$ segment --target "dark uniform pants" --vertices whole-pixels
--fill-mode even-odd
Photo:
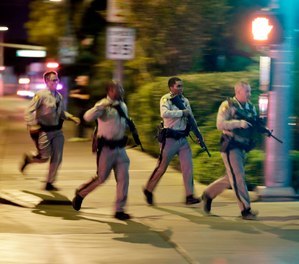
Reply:
[[[107,146],[103,146],[100,155],[98,155],[98,167],[97,176],[93,178],[79,187],[77,191],[77,194],[84,198],[86,196],[98,186],[104,183],[107,179],[112,169],[114,173],[117,185],[116,190],[116,196],[115,211],[120,212],[124,211],[127,199],[129,182],[129,167],[130,161],[124,148],[117,147],[112,149]]]
[[[180,162],[181,169],[183,176],[184,183],[186,194],[186,196],[193,195],[194,190],[193,173],[192,153],[188,142],[186,138],[184,137],[177,140],[172,138],[166,138],[166,142],[159,159],[156,167],[148,181],[146,187],[146,189],[152,193],[159,181],[166,171],[169,164],[176,154],[178,154]]]
[[[57,130],[49,132],[40,132],[38,139],[35,143],[37,147],[37,154],[29,157],[31,163],[44,163],[50,159],[49,170],[47,178],[47,182],[52,183],[55,181],[58,169],[62,161],[64,142],[64,136],[62,130]]]
[[[244,209],[250,208],[250,199],[245,180],[244,162],[245,158],[245,152],[239,148],[235,148],[227,152],[221,152],[222,159],[226,168],[226,175],[220,178],[208,186],[205,192],[211,199],[213,199],[227,188],[231,187],[234,191],[237,198],[238,205],[241,211],[246,210]]]

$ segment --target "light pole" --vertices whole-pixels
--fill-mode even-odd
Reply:
[[[4,26],[0,26],[0,96],[3,96],[4,92],[4,88],[3,81],[2,71],[4,70],[4,49],[3,45],[4,39],[4,32],[8,30],[8,27]]]
[[[78,52],[77,49],[77,43],[73,26],[72,17],[74,14],[72,2],[71,0],[47,0],[47,2],[52,3],[58,4],[59,6],[65,10],[66,19],[64,27],[64,32],[63,36],[60,36],[58,40],[59,44],[58,45],[58,59],[60,63],[66,65],[73,64],[75,61]]]
[[[4,47],[2,46],[4,39],[4,32],[8,30],[8,27],[4,26],[0,26],[0,44],[1,42],[0,49],[0,67],[4,66]]]
[[[269,92],[269,97],[268,120],[267,124],[269,128],[274,129],[276,135],[283,140],[283,144],[281,144],[271,138],[266,138],[266,155],[264,173],[265,171],[265,189],[260,189],[260,196],[265,198],[276,197],[296,197],[295,192],[291,185],[291,163],[289,155],[292,145],[291,132],[288,120],[292,113],[293,85],[294,47],[295,4],[296,0],[272,0],[272,5],[276,7],[284,17],[284,41],[280,44],[270,47],[270,54],[272,61],[272,73],[271,88]]]
[[[71,33],[71,21],[70,23],[71,17],[70,11],[71,5],[70,0],[47,0],[50,2],[57,2],[62,3],[60,2],[64,3],[64,7],[66,11],[67,16],[66,23],[66,30],[65,35],[67,36],[71,35],[72,31]]]

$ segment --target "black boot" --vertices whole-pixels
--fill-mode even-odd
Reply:
[[[130,215],[124,212],[116,212],[114,216],[115,218],[121,220],[126,221],[124,220],[128,220],[132,217]]]
[[[143,192],[145,196],[146,200],[146,201],[149,205],[153,205],[154,204],[153,201],[153,196],[152,192],[151,192],[146,189],[144,189]]]
[[[53,185],[53,184],[48,182],[45,187],[45,190],[50,191],[58,191],[59,189]]]
[[[246,209],[241,212],[242,218],[242,219],[247,220],[255,220],[257,219],[258,211],[254,211],[250,209],[252,208],[248,208]]]
[[[211,209],[212,199],[204,192],[202,195],[203,206],[203,210],[206,214],[210,214]]]
[[[28,155],[26,154],[24,154],[23,161],[20,167],[20,172],[23,173],[25,169],[30,162],[30,159]]]
[[[78,211],[82,208],[81,207],[83,201],[83,197],[82,197],[78,194],[76,192],[76,194],[72,201],[72,205],[74,209],[74,210]]]
[[[186,198],[186,205],[190,205],[200,203],[201,199],[200,201],[200,198],[196,198],[192,195],[188,195]]]

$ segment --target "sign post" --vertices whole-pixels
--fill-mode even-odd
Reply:
[[[3,96],[4,94],[4,88],[3,73],[4,68],[5,70],[4,63],[4,47],[2,46],[0,46],[0,96]],[[0,43],[3,43],[4,37],[4,31],[6,31],[9,29],[6,27],[0,27]]]
[[[76,42],[74,37],[70,36],[66,36],[64,37],[60,37],[59,40],[59,53],[58,51],[59,57],[59,63],[62,64],[73,64],[78,53],[77,48]]]
[[[130,12],[129,4],[130,0],[108,0],[107,17],[107,21],[115,25],[107,27],[106,38],[106,58],[110,59],[115,61],[115,69],[113,74],[113,78],[121,83],[123,82],[123,60],[130,60],[134,58],[135,48],[135,29],[123,26],[124,24],[128,22],[128,16]]]

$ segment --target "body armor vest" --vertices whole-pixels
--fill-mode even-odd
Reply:
[[[247,104],[247,108],[241,106],[239,102],[234,98],[230,98],[232,99],[229,99],[229,105],[237,109],[237,111],[242,113],[242,115],[246,116],[250,119],[254,119],[256,117],[256,113],[254,107],[251,103],[248,102]],[[236,136],[241,138],[245,140],[243,141],[251,141],[253,140],[254,132],[254,127],[251,126],[246,129],[238,128],[233,130],[233,132]],[[241,120],[241,118],[235,113],[233,117],[233,119]]]

